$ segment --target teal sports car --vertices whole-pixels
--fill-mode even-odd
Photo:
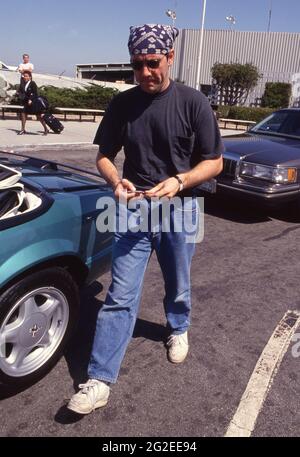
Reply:
[[[65,345],[71,335],[77,320],[79,304],[79,288],[85,284],[91,283],[110,268],[112,232],[98,232],[96,222],[100,211],[98,202],[101,197],[113,197],[110,187],[96,174],[73,167],[14,153],[0,152],[0,379],[1,383],[26,384],[38,379],[54,365],[61,355]]]

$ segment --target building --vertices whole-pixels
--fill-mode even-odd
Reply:
[[[123,91],[133,87],[133,84],[128,84],[124,83],[123,75],[120,75],[120,81],[114,82],[109,82],[108,80],[102,81],[93,78],[93,74],[88,78],[83,78],[81,72],[78,72],[81,78],[76,78],[59,75],[43,74],[34,72],[34,79],[38,87],[47,86],[53,86],[59,88],[68,88],[73,89],[77,88],[82,89],[89,87],[92,83],[104,87],[115,89],[119,91]],[[20,74],[17,70],[17,66],[9,66],[0,60],[0,76],[6,80],[11,86],[19,85],[20,81]],[[110,64],[113,65],[123,65],[129,67],[131,70],[130,64]],[[86,65],[87,67],[91,67],[91,65]],[[131,69],[132,78],[133,77],[133,73]]]
[[[230,30],[204,30],[200,75],[200,82],[203,92],[209,93],[212,84],[211,69],[214,63],[251,63],[257,66],[262,77],[259,83],[249,96],[247,100],[247,105],[255,105],[259,104],[266,82],[284,82],[291,83],[295,78],[295,74],[300,73],[300,33],[240,31]],[[192,87],[196,87],[196,79],[198,59],[200,44],[200,30],[182,29],[175,43],[176,58],[171,71],[172,78]]]
[[[118,83],[133,84],[134,82],[134,75],[130,63],[97,63],[93,64],[76,64],[76,70],[77,78],[82,79],[96,80],[97,81]]]
[[[204,30],[203,37],[203,47],[201,59],[200,78],[201,89],[207,95],[211,94],[212,88],[211,68],[216,62],[223,63],[251,63],[257,66],[262,76],[256,88],[249,94],[246,105],[259,105],[263,94],[266,82],[284,82],[293,84],[293,97],[292,104],[300,104],[300,94],[297,83],[300,71],[300,33],[273,32],[240,31],[232,30]],[[180,81],[189,86],[196,87],[196,79],[200,41],[200,30],[182,29],[175,43],[175,61],[171,69],[171,77],[175,80]],[[76,69],[78,78],[84,80],[93,80],[111,83],[121,83],[134,84],[134,75],[129,63],[96,63],[94,64],[78,64]]]

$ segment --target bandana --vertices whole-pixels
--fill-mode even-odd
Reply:
[[[162,54],[166,55],[173,48],[174,42],[179,33],[177,28],[168,25],[148,24],[141,26],[131,26],[128,45],[130,55],[147,54]]]

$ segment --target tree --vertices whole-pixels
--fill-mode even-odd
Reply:
[[[215,63],[211,70],[212,77],[214,80],[215,85],[219,94],[221,104],[230,105],[230,106],[239,104],[243,106],[248,96],[250,91],[256,86],[258,81],[261,76],[256,66],[250,63],[243,64],[235,63],[227,64]]]
[[[264,94],[262,98],[261,105],[262,107],[279,108],[284,108],[289,106],[291,94],[291,84],[288,83],[278,82],[273,83],[271,82],[266,83]]]

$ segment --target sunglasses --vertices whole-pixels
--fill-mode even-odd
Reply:
[[[158,69],[160,65],[161,61],[161,59],[150,59],[148,60],[135,60],[131,62],[131,66],[133,70],[137,71],[141,71],[143,69],[144,65],[146,65],[148,69]]]

